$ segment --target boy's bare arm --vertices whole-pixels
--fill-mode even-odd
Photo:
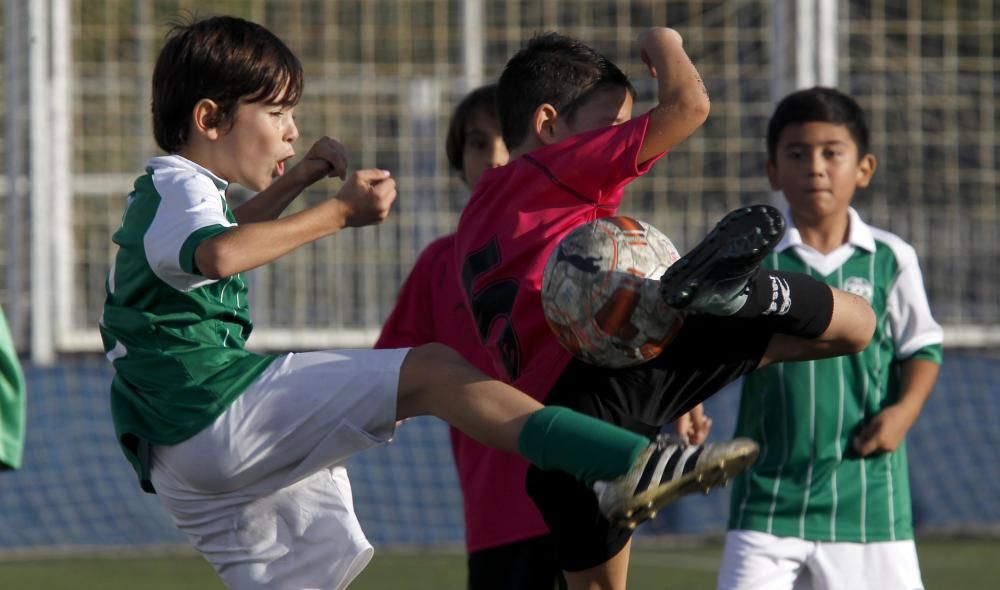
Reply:
[[[315,142],[303,159],[284,174],[274,180],[270,186],[245,203],[233,210],[238,222],[244,224],[277,219],[292,201],[308,187],[325,177],[338,177],[344,181],[348,164],[346,151],[342,144],[328,137],[323,137]]]
[[[683,48],[681,35],[676,31],[668,28],[654,28],[643,33],[639,39],[642,59],[658,82],[658,105],[650,110],[650,121],[644,141],[639,153],[638,162],[644,162],[679,144],[703,124],[709,114],[710,106],[709,96],[698,72]]]
[[[345,227],[370,225],[380,223],[385,219],[396,196],[395,182],[387,171],[370,169],[353,172],[335,197],[316,206],[280,219],[243,224],[200,244],[195,252],[195,263],[200,273],[208,278],[219,279],[269,263],[301,246],[337,232]]]
[[[910,359],[903,362],[900,397],[897,402],[882,409],[855,437],[853,441],[854,448],[862,457],[881,452],[893,452],[899,447],[908,431],[916,421],[937,380],[940,366],[935,362],[924,359]]]

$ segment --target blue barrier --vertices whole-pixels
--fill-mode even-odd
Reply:
[[[25,367],[29,391],[29,418],[23,470],[0,473],[0,550],[118,546],[142,547],[186,542],[154,497],[140,492],[132,472],[116,446],[109,414],[107,388],[112,372],[102,356],[69,357],[52,368]],[[908,439],[915,526],[920,530],[975,531],[1000,528],[1000,394],[1000,362],[982,354],[948,351],[937,388]],[[431,418],[409,420],[400,428],[393,443],[371,450],[351,460],[349,466],[358,514],[372,542],[382,545],[461,545],[463,536],[461,503],[444,423]],[[728,507],[728,490],[718,490],[706,497],[688,497],[665,509],[657,520],[642,527],[642,535],[719,533],[724,530]],[[732,386],[709,400],[707,410],[714,420],[713,438],[731,435],[739,395]]]

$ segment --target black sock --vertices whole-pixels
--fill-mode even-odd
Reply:
[[[750,318],[759,318],[773,326],[776,332],[809,338],[815,338],[824,332],[832,321],[833,307],[833,295],[829,286],[805,274],[793,272],[759,269],[751,282],[747,302],[733,317]]]

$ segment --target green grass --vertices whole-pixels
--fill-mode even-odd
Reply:
[[[198,556],[183,554],[154,557],[96,556],[14,560],[0,561],[0,586],[5,590],[66,590],[91,589],[112,590],[163,590],[181,588],[188,590],[222,590],[223,586],[205,562]],[[632,556],[629,587],[636,589],[713,589],[722,547],[717,543],[702,545],[653,545],[642,538]],[[1000,540],[926,540],[917,542],[925,584],[928,589],[970,590],[994,587],[1000,576]],[[464,556],[456,552],[401,552],[379,551],[371,564],[352,586],[350,590],[428,590],[464,588]]]

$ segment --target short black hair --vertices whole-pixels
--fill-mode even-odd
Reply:
[[[498,112],[504,141],[511,151],[519,146],[526,138],[531,117],[540,105],[547,103],[552,105],[560,114],[572,120],[574,112],[598,91],[610,87],[623,87],[635,98],[636,92],[628,78],[613,62],[592,48],[577,40],[554,32],[547,32],[534,37],[516,54],[507,63],[498,82]]]
[[[479,87],[467,94],[456,106],[450,119],[446,139],[446,154],[451,168],[459,173],[463,172],[463,155],[466,138],[466,128],[471,117],[476,113],[482,111],[487,112],[496,119],[497,115],[496,111],[497,97],[497,85],[493,83]]]
[[[869,153],[869,130],[865,121],[864,111],[853,98],[833,88],[821,87],[815,87],[791,93],[779,102],[768,124],[766,141],[769,160],[774,162],[776,154],[777,144],[783,130],[790,125],[817,122],[831,123],[846,126],[856,146],[859,159]]]
[[[262,102],[285,106],[297,105],[303,89],[303,74],[301,62],[280,39],[261,25],[237,17],[219,16],[200,20],[188,16],[174,23],[158,56],[152,79],[152,112],[154,136],[160,148],[169,153],[178,152],[188,142],[193,108],[202,99],[210,99],[219,105],[219,115],[213,123],[223,128],[230,126],[240,102]]]

